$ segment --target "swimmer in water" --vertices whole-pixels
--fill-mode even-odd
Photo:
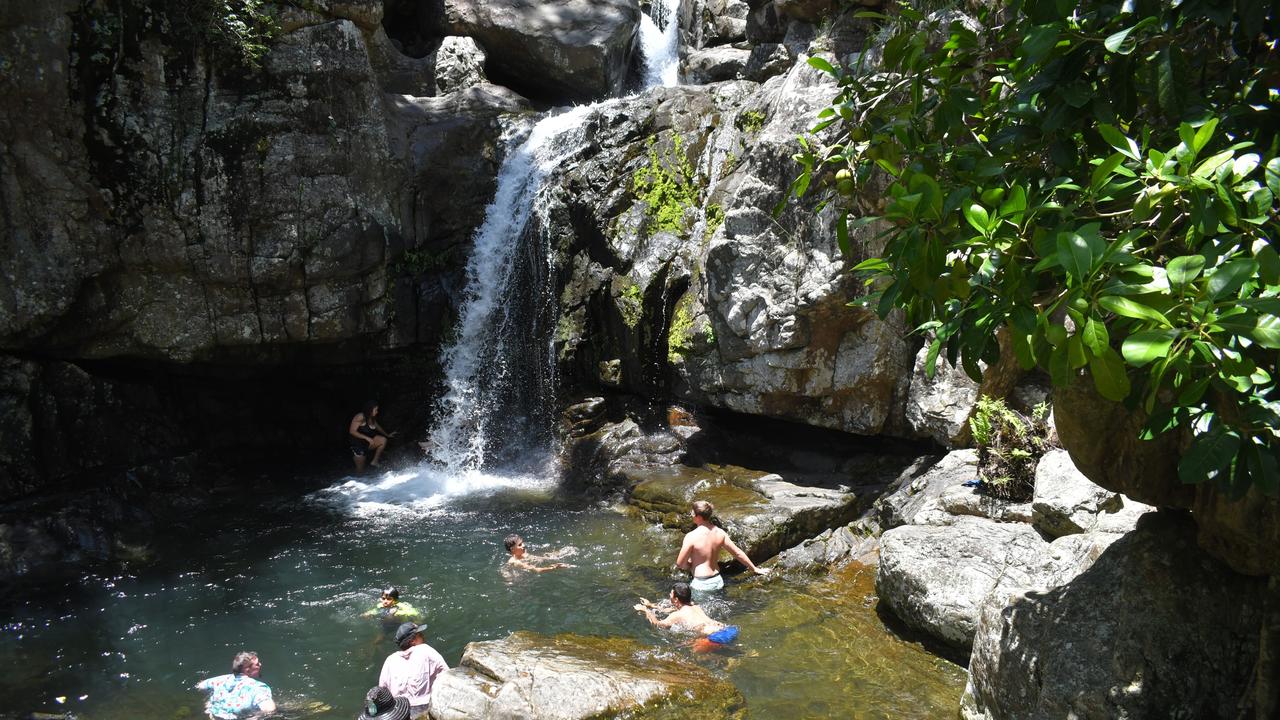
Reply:
[[[421,613],[409,603],[399,601],[400,591],[395,587],[387,587],[382,592],[377,606],[363,613],[361,617],[377,617],[386,623],[392,623],[397,626],[406,621],[418,621],[421,617]]]
[[[726,550],[752,573],[766,576],[770,570],[757,567],[747,555],[729,537],[716,523],[714,517],[714,506],[709,502],[700,500],[692,503],[691,516],[696,528],[686,534],[676,561],[677,568],[688,572],[692,575],[691,588],[703,600],[725,587],[718,563],[718,559],[722,550]]]
[[[558,557],[567,554],[568,548],[563,549],[559,552],[544,556],[536,556],[526,553],[524,541],[518,534],[511,534],[504,539],[504,544],[510,556],[503,569],[510,570],[528,570],[539,573],[565,568],[575,567],[567,563],[553,561]]]
[[[735,626],[728,626],[712,619],[698,606],[693,603],[690,584],[678,581],[671,588],[669,599],[670,605],[659,605],[642,598],[640,603],[633,606],[654,626],[698,634],[691,644],[695,652],[708,652],[722,646],[732,644],[739,634],[739,628]],[[666,618],[658,619],[658,612],[666,614]]]

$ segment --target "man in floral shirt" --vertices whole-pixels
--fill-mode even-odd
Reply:
[[[196,689],[211,693],[205,708],[207,715],[215,720],[239,720],[243,718],[265,715],[275,712],[276,708],[269,686],[257,679],[261,669],[261,663],[255,652],[247,651],[238,653],[233,660],[232,674],[219,676],[202,681],[196,685]]]

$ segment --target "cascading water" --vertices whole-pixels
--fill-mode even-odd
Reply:
[[[640,26],[640,34],[642,50],[645,61],[645,87],[674,86],[678,84],[678,72],[679,18],[680,0],[653,0],[650,11],[652,16],[642,15]]]
[[[321,492],[321,498],[383,508],[389,505],[435,506],[446,497],[488,488],[545,486],[549,480],[536,471],[523,475],[509,460],[523,455],[525,468],[548,455],[552,439],[550,410],[555,400],[555,364],[551,340],[556,300],[550,280],[550,253],[543,235],[546,222],[533,222],[547,201],[544,185],[550,174],[582,148],[584,120],[602,105],[598,103],[551,114],[535,124],[524,139],[507,154],[498,175],[496,194],[477,233],[466,271],[466,285],[452,344],[441,354],[446,386],[429,439],[429,464],[409,472],[388,474],[370,484],[355,479]],[[653,0],[650,16],[642,16],[642,49],[646,62],[644,87],[678,85],[679,0]]]

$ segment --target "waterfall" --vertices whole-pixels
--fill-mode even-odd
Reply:
[[[530,263],[517,263],[519,247],[523,246],[529,220],[545,200],[542,189],[546,176],[579,148],[583,120],[594,107],[582,106],[548,117],[535,124],[527,138],[508,154],[498,174],[496,196],[486,209],[484,221],[473,237],[474,246],[466,268],[466,287],[452,345],[441,356],[447,384],[431,439],[431,459],[451,472],[482,468],[496,425],[503,425],[503,436],[513,439],[529,431],[536,436],[525,439],[537,444],[537,428],[521,427],[531,406],[552,392],[554,365],[549,346],[541,348],[537,332],[530,332],[539,311],[545,310],[548,298],[529,295],[546,293],[547,284],[529,276],[546,275],[547,251]]]
[[[496,196],[486,209],[484,221],[475,234],[466,272],[466,285],[452,343],[441,355],[446,384],[430,439],[430,458],[446,476],[467,473],[494,463],[496,451],[546,450],[550,445],[550,423],[546,412],[555,399],[555,361],[550,335],[556,312],[554,290],[550,281],[551,257],[542,222],[530,222],[547,202],[543,186],[549,175],[575,154],[584,142],[583,127],[586,118],[602,105],[598,103],[551,114],[537,123],[522,142],[506,155],[498,176]],[[642,16],[642,42],[646,60],[645,87],[677,84],[679,0],[653,0],[654,19]]]
[[[651,11],[652,17],[642,14],[640,26],[640,33],[642,52],[645,62],[645,87],[674,86],[678,84],[679,52],[678,54],[680,0],[652,0]]]

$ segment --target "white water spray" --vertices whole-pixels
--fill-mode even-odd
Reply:
[[[474,237],[474,247],[466,268],[467,283],[453,345],[444,351],[442,361],[447,383],[432,438],[431,458],[447,472],[458,473],[483,467],[489,436],[487,431],[495,413],[504,409],[492,407],[493,386],[521,372],[529,362],[537,362],[537,358],[513,357],[504,351],[512,338],[528,328],[506,327],[503,301],[530,302],[530,298],[503,298],[511,277],[515,250],[536,207],[544,201],[540,193],[547,175],[580,147],[582,121],[595,107],[581,106],[538,122],[524,141],[506,157],[498,177],[496,195]]]
[[[645,87],[674,86],[678,84],[679,53],[679,18],[680,0],[652,0],[651,11],[653,17],[642,15],[640,25],[640,33],[642,52],[645,62]]]

